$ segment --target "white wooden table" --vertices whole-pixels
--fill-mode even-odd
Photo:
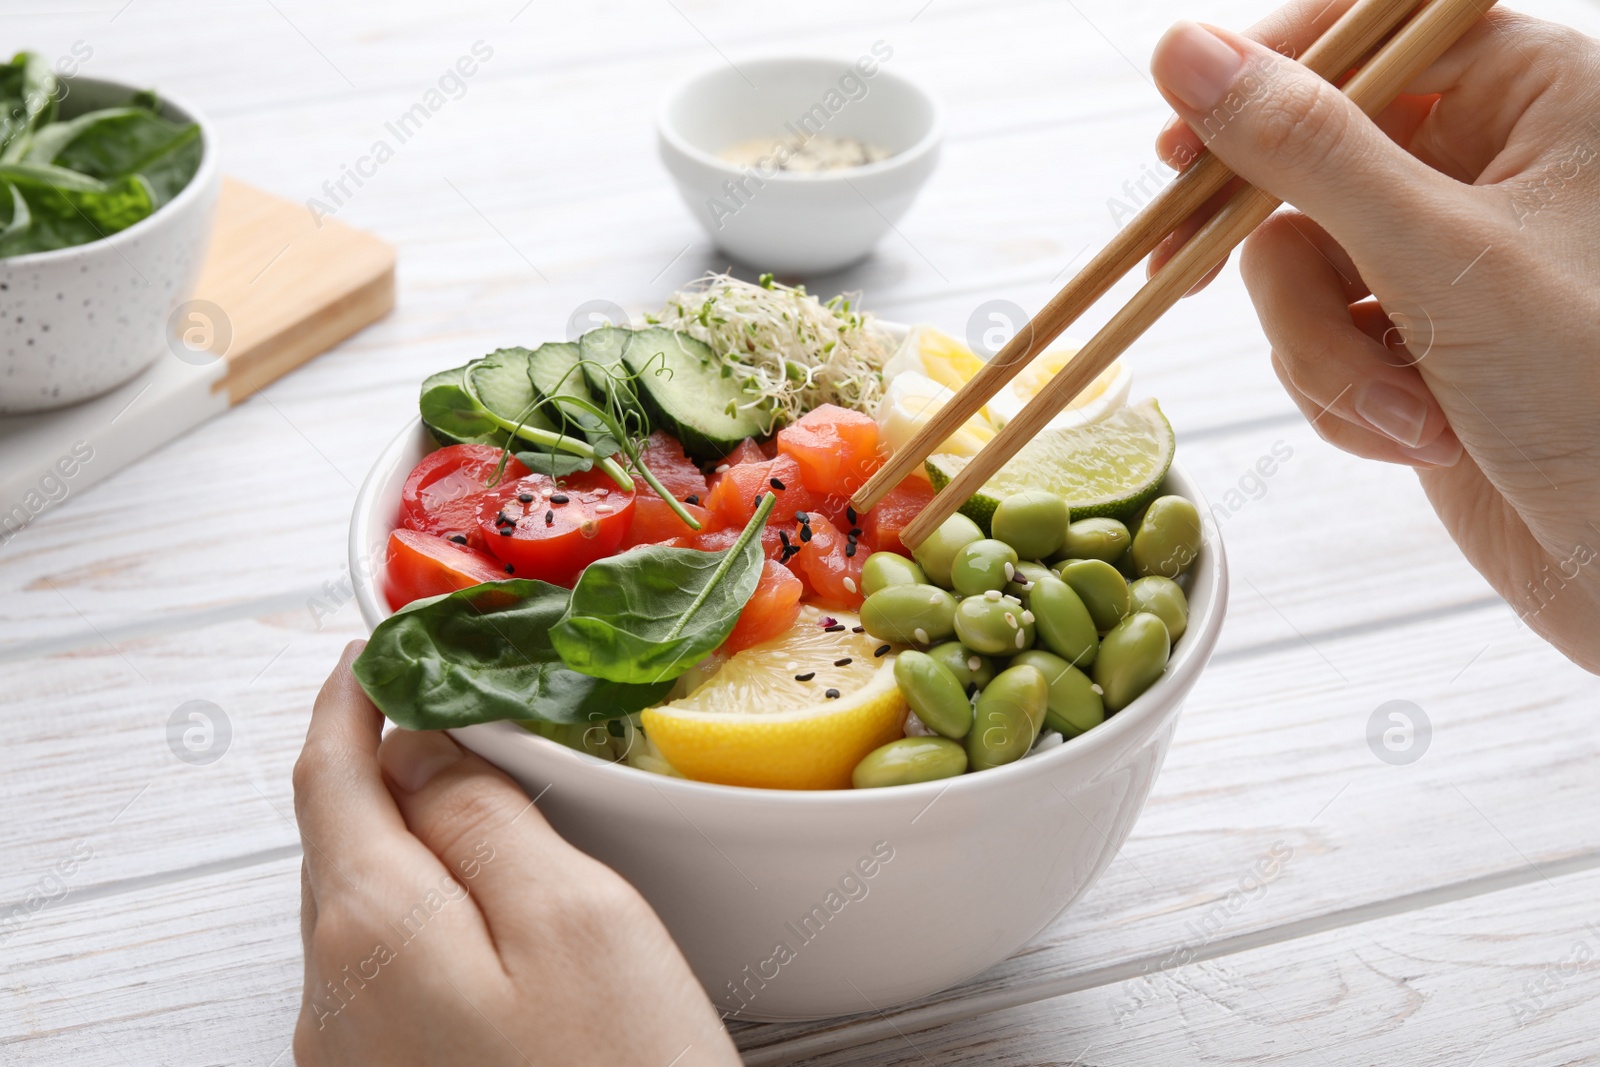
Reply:
[[[962,330],[976,305],[1000,296],[1034,308],[1114,225],[1108,202],[1155,165],[1150,141],[1165,113],[1143,70],[1155,37],[1180,14],[1238,27],[1262,14],[1263,1],[963,0],[752,5],[723,0],[256,2],[110,0],[6,3],[4,48],[94,49],[84,72],[163,85],[202,105],[217,121],[226,171],[296,200],[319,195],[480,39],[494,50],[482,70],[338,210],[401,247],[399,307],[394,316],[240,407],[47,515],[0,551],[0,903],[0,1062],[26,1064],[286,1064],[299,997],[298,848],[288,780],[315,690],[361,622],[345,597],[344,530],[354,490],[377,451],[411,414],[420,377],[500,345],[557,338],[575,306],[597,297],[641,310],[721,259],[706,245],[653,156],[651,115],[665,85],[691,68],[757,48],[863,53],[880,38],[949,105],[946,158],[918,205],[872,261],[814,288],[859,288],[882,316]],[[1158,396],[1179,432],[1181,457],[1218,504],[1236,581],[1221,651],[1193,694],[1153,798],[1124,852],[1085,899],[1015,957],[959,988],[889,1014],[794,1026],[739,1025],[734,1036],[752,1063],[1121,1064],[1238,1062],[1476,1064],[1600,1063],[1600,774],[1599,683],[1541,645],[1459,557],[1407,471],[1360,463],[1319,442],[1277,387],[1243,289],[1232,271],[1162,322],[1135,351],[1136,393]],[[232,727],[224,756],[203,767],[179,762],[166,742],[169,716],[188,700],[213,701]],[[1388,700],[1412,701],[1432,724],[1431,743],[1413,764],[1389,765],[1368,749],[1368,716]],[[1600,14],[1584,0],[1538,0],[1537,12],[1596,32]]]

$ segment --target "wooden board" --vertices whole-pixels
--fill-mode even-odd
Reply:
[[[212,245],[195,288],[194,299],[211,301],[224,311],[231,323],[229,342],[223,352],[228,371],[212,388],[226,391],[232,404],[386,315],[393,308],[395,251],[389,243],[330,218],[315,216],[310,208],[271,195],[233,178],[223,179]]]

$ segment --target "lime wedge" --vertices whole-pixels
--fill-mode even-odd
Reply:
[[[1024,490],[1049,490],[1067,500],[1073,520],[1101,515],[1122,519],[1138,511],[1157,495],[1176,449],[1173,430],[1153,399],[1122,407],[1099,422],[1083,426],[1045,430],[1032,440],[983,486],[960,510],[986,530],[999,499]],[[925,462],[934,489],[941,489],[975,457],[938,453]]]

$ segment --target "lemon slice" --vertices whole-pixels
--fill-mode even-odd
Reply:
[[[1099,421],[1125,404],[1132,384],[1132,371],[1118,359],[1085,388],[1068,407],[1046,424],[1047,429],[1069,428]],[[990,421],[998,429],[1017,416],[1025,405],[1074,358],[1080,347],[1075,345],[1045,351],[1026,367],[989,402],[988,411]]]
[[[644,733],[674,769],[693,780],[763,788],[798,789],[850,788],[852,768],[873,749],[902,736],[908,708],[893,678],[893,656],[874,657],[879,641],[850,629],[859,624],[854,614],[804,607],[794,626],[783,636],[734,654],[687,696],[642,712]],[[829,615],[846,629],[831,632],[822,625]]]
[[[1082,427],[1043,430],[1008,462],[960,509],[986,529],[999,500],[1018,491],[1044,489],[1066,499],[1073,519],[1105,515],[1121,519],[1132,515],[1157,495],[1175,452],[1174,432],[1153,399],[1119,408],[1102,420]],[[972,457],[936,453],[926,464],[934,489],[942,489]]]

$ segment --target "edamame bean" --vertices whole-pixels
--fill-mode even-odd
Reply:
[[[970,730],[973,720],[973,710],[962,683],[942,662],[925,653],[909,649],[896,658],[894,673],[897,685],[919,720],[936,733],[952,739],[962,739]]]
[[[931,585],[892,585],[867,596],[860,613],[861,622],[869,634],[882,640],[905,644],[925,646],[946,640],[954,634],[953,617],[957,606],[955,598],[948,592]]]
[[[945,737],[907,737],[890,742],[871,752],[858,763],[852,773],[852,785],[860,789],[913,784],[956,776],[966,772],[969,757],[962,745]]]
[[[915,561],[920,565],[930,582],[949,589],[951,583],[951,568],[957,553],[968,544],[983,539],[983,532],[974,521],[965,515],[957,513],[946,520],[912,551]]]
[[[991,519],[991,529],[994,537],[1012,546],[1020,557],[1026,559],[1045,559],[1060,549],[1070,518],[1067,502],[1057,495],[1044,490],[1030,490],[1008,496],[999,502]]]
[[[1079,596],[1099,631],[1104,632],[1114,627],[1128,612],[1130,604],[1127,581],[1111,564],[1100,560],[1078,560],[1061,566],[1058,571],[1060,577]]]
[[[1034,616],[1038,640],[1051,652],[1062,658],[1068,663],[1085,669],[1094,662],[1098,649],[1098,629],[1088,608],[1071,586],[1053,574],[1047,574],[1036,583],[1029,598],[1029,607]]]
[[[1102,639],[1099,654],[1093,667],[1093,680],[1101,687],[1104,706],[1110,712],[1120,711],[1151,686],[1164,672],[1170,652],[1170,639],[1164,623],[1153,613],[1135,612],[1124,619]]]
[[[1131,610],[1148,612],[1159,617],[1166,626],[1171,640],[1175,643],[1187,629],[1188,605],[1182,588],[1171,579],[1160,576],[1148,576],[1134,580],[1129,586]]]
[[[1129,548],[1131,536],[1126,526],[1116,519],[1104,517],[1095,517],[1074,521],[1068,527],[1060,553],[1070,558],[1095,559],[1113,563]]]
[[[989,658],[981,656],[958,641],[949,641],[928,649],[927,654],[944,665],[958,679],[965,693],[972,687],[981,688],[989,683],[995,673],[994,663]]]
[[[951,566],[951,585],[956,593],[966,596],[979,595],[989,590],[1000,590],[1010,581],[1018,561],[1018,554],[1008,543],[994,539],[981,539],[964,546],[957,552]]]
[[[969,764],[974,770],[985,770],[1015,761],[1028,752],[1037,736],[1048,708],[1048,686],[1044,675],[1036,666],[1020,665],[1003,670],[978,696],[973,728],[966,738],[966,748]]]
[[[1034,584],[1041,577],[1056,577],[1055,573],[1043,564],[1027,561],[1021,561],[1015,566],[1013,580],[1007,583],[1002,592],[1020,599],[1026,605]]]
[[[1045,724],[1068,738],[1074,737],[1103,722],[1104,710],[1102,698],[1089,676],[1060,657],[1048,652],[1035,649],[1020,654],[1011,661],[1011,666],[1031,665],[1039,669],[1045,677],[1049,692]]]
[[[865,596],[892,585],[906,585],[927,584],[927,579],[921,567],[912,560],[893,552],[877,551],[868,555],[862,566],[861,579],[861,589]]]
[[[964,644],[980,654],[1010,656],[1032,647],[1035,636],[1034,615],[1018,602],[995,593],[992,600],[989,595],[965,597],[957,605],[953,622],[956,636]]]
[[[1130,552],[1134,568],[1141,577],[1153,575],[1175,578],[1187,571],[1199,553],[1203,536],[1198,510],[1192,502],[1180,496],[1162,496],[1151,502],[1132,541]]]

